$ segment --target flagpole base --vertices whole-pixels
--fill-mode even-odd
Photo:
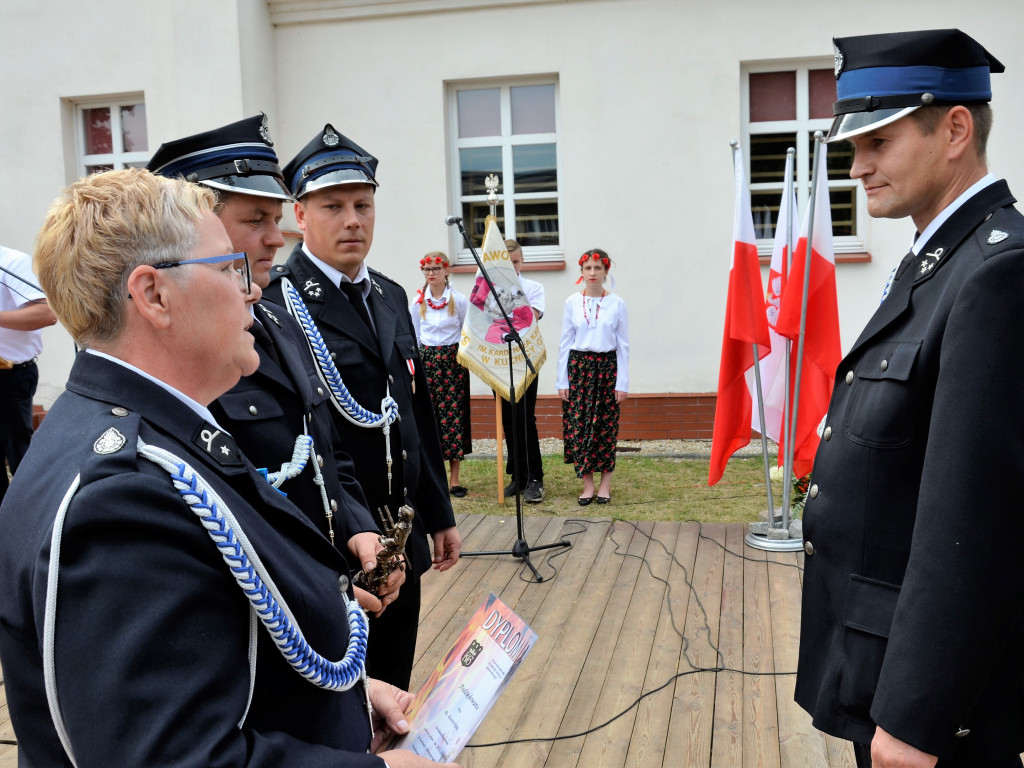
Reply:
[[[781,539],[770,539],[766,536],[753,533],[748,533],[745,538],[745,542],[748,546],[766,551],[779,552],[791,552],[803,550],[803,538]]]

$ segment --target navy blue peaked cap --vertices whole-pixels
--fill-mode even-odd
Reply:
[[[315,190],[343,184],[362,183],[378,186],[375,176],[378,160],[345,136],[337,132],[331,124],[327,124],[322,131],[307,144],[284,168],[284,177],[296,201],[306,194]]]
[[[162,144],[147,165],[147,169],[159,175],[170,177],[179,177],[223,191],[287,200],[292,197],[285,183],[269,132],[266,115],[262,114],[205,132]]]
[[[837,98],[833,109],[835,117],[826,141],[835,141],[863,133],[899,119],[922,106],[987,103],[992,99],[990,74],[1004,72],[1004,66],[974,39],[956,28],[867,35],[834,39]]]

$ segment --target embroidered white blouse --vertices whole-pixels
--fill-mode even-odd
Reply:
[[[426,304],[425,317],[420,316],[421,305],[416,301],[411,302],[409,310],[419,345],[435,347],[459,343],[469,304],[467,297],[448,286],[440,298],[433,301],[454,301],[455,309],[454,315],[449,314],[447,303],[442,309],[435,309]]]
[[[565,302],[556,381],[556,389],[568,389],[568,359],[570,350],[600,352],[616,351],[617,375],[615,390],[628,392],[628,362],[629,352],[627,311],[625,301],[616,294],[607,294],[601,298],[586,297],[579,293],[574,293]]]

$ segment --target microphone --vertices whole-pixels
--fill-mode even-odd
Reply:
[[[448,215],[444,220],[446,225],[451,226],[457,224],[462,223],[463,219],[460,217],[452,215]]]

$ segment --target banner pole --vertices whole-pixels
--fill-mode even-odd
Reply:
[[[498,502],[502,507],[505,503],[504,489],[503,452],[503,432],[502,409],[501,405],[502,399],[496,391],[494,399],[495,405],[496,445],[496,469]]]

